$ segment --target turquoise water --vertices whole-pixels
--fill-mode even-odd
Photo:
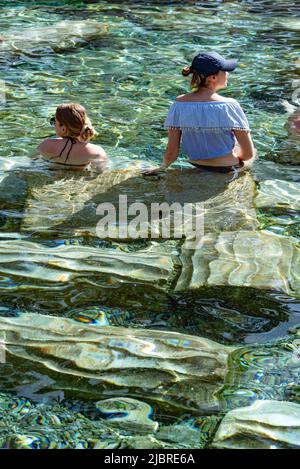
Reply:
[[[290,145],[285,126],[288,116],[279,100],[291,101],[299,74],[299,38],[300,20],[296,18],[299,5],[284,1],[198,2],[150,2],[12,1],[0,3],[2,42],[0,46],[1,88],[6,97],[0,106],[1,127],[0,132],[0,264],[1,316],[15,318],[27,313],[76,319],[101,329],[104,325],[130,328],[138,331],[146,330],[151,343],[152,331],[169,331],[207,338],[228,346],[241,347],[231,358],[232,369],[222,387],[215,390],[221,405],[214,407],[208,397],[191,396],[188,387],[168,388],[163,397],[151,388],[152,374],[141,389],[134,383],[118,384],[124,370],[103,384],[95,377],[88,380],[70,368],[71,357],[63,356],[54,360],[60,371],[45,365],[45,350],[34,362],[24,336],[8,353],[9,360],[0,367],[2,399],[27,399],[35,414],[43,404],[47,413],[70,412],[75,423],[80,411],[88,420],[80,424],[89,426],[92,436],[98,432],[93,425],[106,423],[108,417],[96,410],[95,401],[122,396],[142,401],[143,424],[120,427],[110,438],[124,441],[124,447],[147,445],[155,447],[196,447],[212,437],[203,438],[205,424],[214,432],[215,422],[226,410],[251,403],[258,398],[297,401],[298,365],[286,366],[292,352],[281,344],[292,341],[287,331],[300,324],[299,264],[297,254],[299,247],[299,145]],[[181,255],[182,243],[172,238],[164,242],[103,240],[96,237],[92,229],[96,203],[115,200],[119,193],[125,193],[135,201],[184,193],[189,180],[148,181],[136,175],[128,182],[121,178],[132,169],[159,164],[166,142],[163,122],[169,107],[176,96],[187,91],[189,84],[179,73],[199,49],[215,50],[239,59],[239,68],[229,76],[229,85],[223,94],[238,99],[247,114],[259,157],[252,172],[253,184],[251,195],[263,194],[255,207],[259,233],[264,230],[262,257],[269,252],[279,253],[280,245],[267,236],[278,235],[289,242],[276,265],[270,265],[278,277],[270,281],[271,275],[248,282],[215,282],[216,274],[197,288],[175,288],[187,262]],[[48,122],[57,105],[66,101],[77,101],[85,105],[98,132],[95,142],[101,144],[110,156],[115,176],[97,180],[93,175],[80,176],[52,171],[27,159],[38,143],[53,132]],[[57,430],[50,417],[39,428],[37,439],[44,448],[52,441],[66,440]],[[162,435],[167,424],[182,425],[188,433],[187,443]],[[148,420],[158,422],[162,432],[155,442],[134,439],[150,430],[157,436]],[[83,31],[80,35],[56,28],[63,21],[79,22]],[[0,433],[3,446],[35,445]],[[80,432],[67,439],[70,444],[92,447],[95,435],[88,444]],[[99,29],[91,34],[84,29],[90,20],[96,21]],[[182,155],[174,167],[184,171],[188,166]],[[22,426],[33,435],[37,426],[29,420]],[[190,180],[191,195],[198,194],[197,181]],[[238,202],[238,187],[233,199],[224,197],[226,204]],[[249,228],[238,221],[233,232]],[[192,369],[190,373],[195,387],[199,385]],[[5,410],[8,423],[15,417]],[[253,264],[263,270],[259,257]],[[270,376],[268,363],[275,362]],[[251,218],[246,209],[243,222]],[[245,265],[252,268],[251,255]],[[56,254],[61,248],[63,261]],[[288,249],[294,253],[289,262]],[[39,41],[33,35],[39,30]],[[247,249],[241,243],[243,256]],[[283,157],[287,154],[294,164]]]

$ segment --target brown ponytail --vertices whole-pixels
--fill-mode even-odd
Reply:
[[[200,88],[206,86],[206,83],[207,77],[203,75],[198,74],[197,72],[190,67],[188,66],[187,66],[182,69],[182,75],[186,77],[192,73],[193,75],[191,81],[191,88],[195,91],[199,91]]]

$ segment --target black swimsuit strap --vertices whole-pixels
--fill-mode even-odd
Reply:
[[[67,154],[65,161],[65,163],[68,159],[73,146],[76,142],[76,140],[71,137],[66,137],[67,140],[59,155],[53,158],[57,158],[61,157],[69,142],[71,142],[71,145]]]
[[[64,163],[66,163],[69,157],[71,151],[74,144],[76,144],[76,140],[75,140],[71,137],[67,137],[68,141],[67,140],[67,144],[69,140],[71,143],[71,145],[68,152],[65,160]]]
[[[67,137],[67,140],[63,148],[60,153],[57,157],[61,157],[69,141],[69,137]]]

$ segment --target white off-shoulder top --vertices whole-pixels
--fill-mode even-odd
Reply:
[[[226,155],[234,148],[236,141],[233,130],[237,130],[250,131],[249,124],[247,119],[241,107],[237,101],[233,99],[229,101],[193,102],[175,101],[172,105],[166,118],[165,125],[166,129],[173,128],[180,129],[182,133],[181,142],[181,146],[182,152],[188,156],[191,160],[213,158]]]

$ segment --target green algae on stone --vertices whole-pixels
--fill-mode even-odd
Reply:
[[[300,405],[291,402],[270,400],[258,400],[252,406],[235,409],[226,414],[222,421],[214,438],[212,445],[213,448],[242,449],[269,449],[300,448]]]

